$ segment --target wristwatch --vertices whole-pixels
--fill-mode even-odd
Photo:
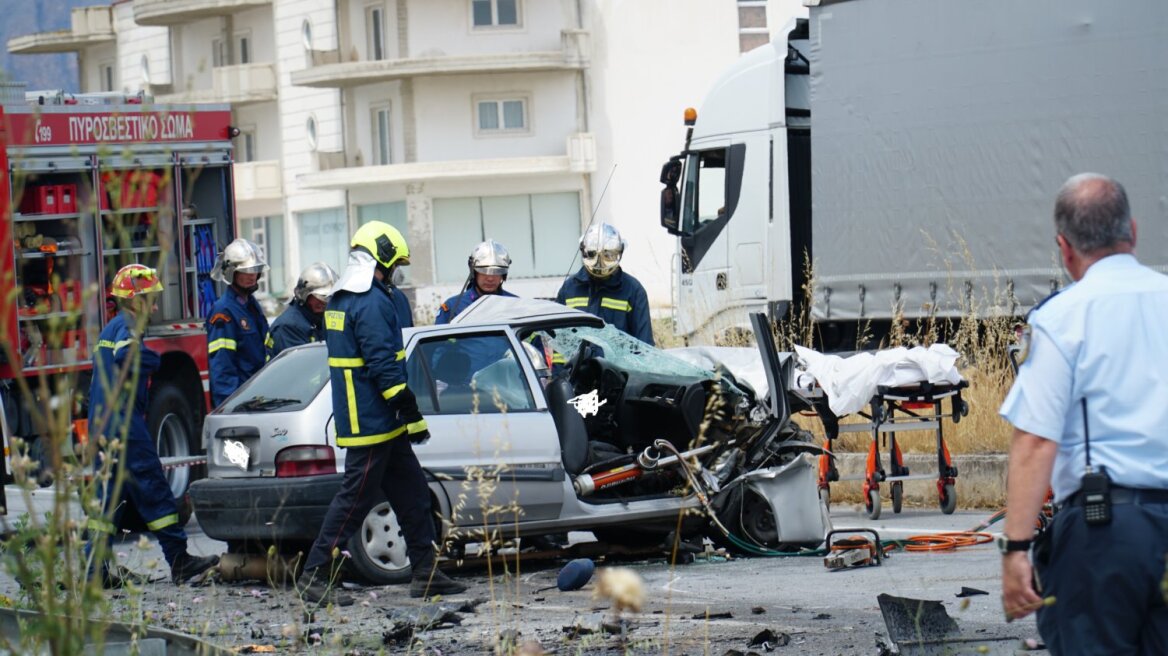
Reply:
[[[1032,545],[1033,539],[1019,540],[1013,540],[1004,535],[999,535],[995,537],[995,543],[998,547],[1000,552],[1004,555],[1011,552],[1022,551],[1028,551]]]

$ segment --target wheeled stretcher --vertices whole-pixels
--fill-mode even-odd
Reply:
[[[830,483],[843,480],[862,480],[866,511],[871,519],[878,519],[881,514],[880,483],[889,482],[893,513],[901,512],[903,497],[903,480],[936,478],[939,506],[944,514],[954,513],[957,498],[955,484],[958,472],[952,461],[943,435],[942,420],[949,416],[955,423],[968,414],[968,406],[960,394],[968,385],[966,380],[955,383],[936,383],[922,382],[909,386],[888,387],[878,386],[868,405],[868,410],[856,413],[867,422],[841,424],[822,393],[809,394],[807,399],[824,426],[825,433],[824,454],[819,457],[819,486],[821,497],[830,503]],[[912,474],[905,463],[898,441],[897,432],[933,431],[937,452],[937,474]],[[869,432],[872,438],[863,475],[841,477],[836,467],[833,442],[843,433]],[[881,436],[889,454],[890,470],[885,470],[880,454]],[[948,399],[948,411],[943,410]]]

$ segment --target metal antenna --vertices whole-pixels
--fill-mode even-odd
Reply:
[[[617,165],[615,162],[612,168],[600,195],[595,204],[584,232],[585,235],[593,223],[601,203],[614,176]],[[576,258],[579,254],[579,250],[577,247],[570,262],[568,271],[564,277],[566,278],[572,275],[575,267]]]

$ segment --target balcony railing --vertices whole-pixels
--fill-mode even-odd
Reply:
[[[279,160],[265,160],[261,161],[235,163],[234,168],[235,196],[237,212],[240,216],[265,216],[282,212],[283,189],[281,164]]]
[[[302,189],[346,189],[391,184],[438,181],[457,181],[587,173],[596,171],[596,153],[594,136],[590,133],[575,133],[567,137],[566,155],[451,160],[384,165],[362,166],[358,158],[338,152],[317,152],[317,172],[298,176],[297,181]]]
[[[229,103],[237,106],[277,100],[278,94],[277,80],[273,63],[253,63],[249,64],[217,67],[212,70],[212,89],[193,89],[160,97],[160,101],[176,103],[207,102]]]
[[[71,12],[71,29],[38,33],[15,37],[7,42],[8,52],[17,54],[60,53],[78,51],[88,46],[114,41],[116,37],[114,30],[109,6],[73,8]]]
[[[259,7],[272,6],[272,0],[133,0],[133,12],[135,22],[141,25],[162,26],[177,25],[204,18],[227,15]]]
[[[312,51],[310,68],[292,73],[291,80],[294,85],[324,88],[344,88],[406,78],[427,76],[535,72],[584,69],[590,65],[590,32],[583,30],[562,30],[561,35],[561,49],[556,51],[501,53],[479,53],[475,54],[378,60],[356,60],[342,56],[341,50]]]

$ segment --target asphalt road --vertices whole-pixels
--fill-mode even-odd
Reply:
[[[877,600],[879,594],[940,601],[964,638],[979,640],[961,649],[949,647],[943,653],[1015,653],[1027,638],[1038,638],[1033,619],[1005,624],[999,598],[999,556],[992,544],[949,552],[915,553],[896,551],[880,566],[829,572],[818,557],[758,558],[700,558],[692,564],[671,566],[660,556],[618,563],[637,572],[643,580],[647,599],[642,612],[628,615],[624,636],[602,633],[602,625],[614,619],[608,601],[593,599],[593,583],[578,591],[539,590],[554,585],[561,562],[525,563],[521,558],[519,568],[474,568],[453,572],[470,586],[468,593],[445,601],[486,600],[473,612],[455,614],[462,624],[418,633],[412,653],[483,653],[492,651],[499,638],[538,642],[548,653],[581,654],[616,652],[655,654],[726,654],[732,651],[766,653],[763,645],[750,647],[751,640],[766,629],[774,632],[773,653],[806,654],[879,654],[878,639],[888,634]],[[209,641],[230,649],[252,644],[276,646],[281,653],[312,649],[313,653],[404,653],[409,643],[389,640],[392,623],[386,616],[390,610],[418,608],[403,585],[355,590],[359,602],[350,608],[318,610],[310,614],[292,589],[271,589],[261,583],[219,583],[197,588],[178,588],[163,580],[132,593],[112,593],[115,614],[144,617],[154,624],[206,636]],[[934,508],[907,508],[899,516],[887,511],[879,521],[868,520],[857,507],[836,505],[831,513],[835,528],[874,527],[884,539],[973,528],[990,513],[964,510],[947,517]],[[153,562],[158,577],[166,574],[156,542],[141,550],[134,535],[115,547],[125,565],[142,572]],[[195,554],[222,553],[226,545],[205,537],[194,520],[187,528]],[[26,508],[15,488],[8,487],[10,519]],[[7,572],[0,574],[0,593],[16,597],[19,591]],[[51,491],[36,490],[32,501],[38,512],[51,501]],[[955,597],[965,586],[989,593],[966,598]],[[588,541],[590,533],[573,533],[573,541]]]

